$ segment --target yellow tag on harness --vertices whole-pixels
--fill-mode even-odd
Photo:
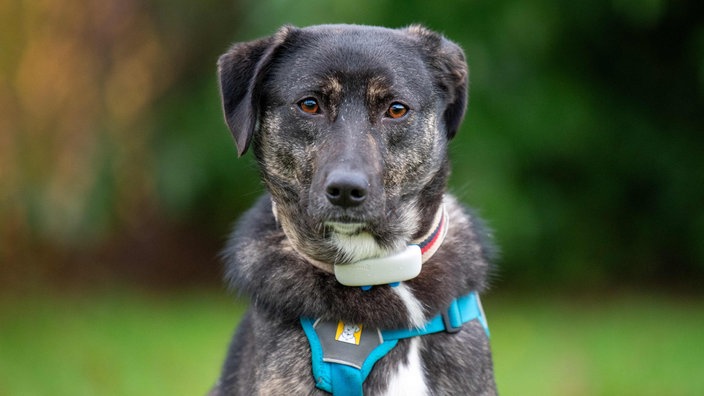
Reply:
[[[343,342],[356,345],[360,344],[362,330],[363,324],[349,324],[339,321],[338,324],[335,339],[337,341]]]

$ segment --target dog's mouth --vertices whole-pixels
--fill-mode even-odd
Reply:
[[[366,225],[365,223],[355,222],[346,222],[332,221],[328,221],[324,223],[327,228],[336,233],[346,235],[355,235],[361,233],[364,229]]]

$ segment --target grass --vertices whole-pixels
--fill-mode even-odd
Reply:
[[[204,395],[217,377],[230,334],[243,310],[243,306],[235,303],[223,293],[209,292],[196,292],[166,295],[142,295],[134,293],[114,292],[103,294],[67,297],[45,296],[4,303],[0,309],[0,395],[14,396],[49,395]]]
[[[566,297],[515,299],[498,298],[486,304],[491,327],[497,382],[503,395],[704,395],[704,298],[687,299],[639,294],[614,297],[570,300]]]
[[[195,291],[152,295],[136,292],[114,291],[76,295],[46,295],[0,300],[0,395],[14,396],[51,395],[204,395],[216,379],[232,331],[244,307],[220,291]],[[704,297],[688,299],[642,294],[618,296],[585,298],[487,295],[484,301],[491,329],[497,381],[502,395],[704,395]]]

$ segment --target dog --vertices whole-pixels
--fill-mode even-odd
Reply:
[[[231,342],[219,379],[210,395],[496,395],[488,330],[478,295],[486,289],[495,251],[490,233],[479,218],[445,190],[449,173],[448,145],[463,121],[468,99],[468,69],[462,48],[439,34],[417,25],[399,29],[351,25],[324,25],[301,28],[285,26],[271,36],[233,45],[217,62],[223,111],[240,157],[251,147],[267,192],[238,222],[223,253],[228,283],[252,302]]]

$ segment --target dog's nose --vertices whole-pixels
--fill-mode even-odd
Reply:
[[[365,201],[368,194],[369,183],[366,177],[360,173],[352,172],[333,171],[328,177],[326,181],[325,194],[331,204],[344,208],[348,208],[357,206],[361,204]]]

